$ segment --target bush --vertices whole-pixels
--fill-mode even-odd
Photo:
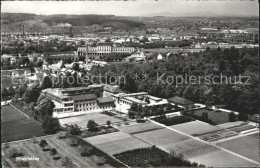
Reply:
[[[78,142],[77,138],[73,137],[69,139],[67,140],[69,141],[67,141],[70,146],[78,146]]]
[[[89,146],[90,147],[86,146],[88,147],[84,147],[81,152],[81,156],[91,156],[93,153],[93,148]]]
[[[19,161],[15,164],[17,164],[17,167],[30,167],[29,162],[25,161]]]
[[[74,167],[74,165],[70,158],[66,157],[65,157],[61,160],[62,166],[63,167],[71,167],[69,168]]]
[[[96,163],[100,166],[104,166],[102,165],[106,164],[106,159],[104,157],[100,157],[98,163]]]

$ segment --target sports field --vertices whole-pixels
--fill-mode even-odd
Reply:
[[[172,128],[185,133],[191,135],[196,134],[200,134],[208,132],[217,131],[215,130],[219,130],[221,129],[215,126],[210,125],[210,124],[199,121],[195,120],[197,121],[193,121],[181,124],[170,126]]]
[[[2,142],[6,142],[24,139],[45,135],[44,134],[43,130],[40,124],[32,119],[27,117],[21,113],[17,111],[10,106],[2,106],[1,119],[2,120],[1,125],[2,133],[1,138]]]
[[[222,142],[218,144],[220,146],[224,148],[234,152],[251,159],[257,161],[259,161],[259,139],[255,138],[251,136],[242,136],[244,137],[239,137],[231,140]]]
[[[144,123],[138,123],[134,125],[126,125],[128,126],[122,125],[121,127],[117,127],[120,131],[130,134],[135,134],[145,132],[151,131],[159,129],[162,129],[163,127],[158,125],[151,122],[148,122]]]
[[[149,147],[152,146],[148,144],[136,138],[135,138],[128,134],[126,134],[122,132],[116,132],[114,133],[106,134],[88,138],[84,138],[84,140],[90,143],[98,148],[103,151],[107,153],[112,156],[115,154],[123,152],[130,150],[141,148]]]
[[[189,161],[205,164],[203,165],[214,167],[256,167],[259,165],[239,157],[225,151],[221,150],[218,150],[216,151],[202,155],[196,156],[188,159],[191,160]]]
[[[76,124],[80,127],[82,128],[86,128],[89,120],[94,120],[97,124],[102,125],[106,125],[106,121],[110,120],[111,122],[111,124],[115,124],[119,122],[122,122],[122,120],[114,117],[98,113],[90,113],[92,114],[87,114],[79,116],[72,117],[59,119],[60,124],[63,125],[68,124],[68,125],[72,124]]]

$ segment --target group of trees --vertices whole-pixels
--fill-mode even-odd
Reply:
[[[116,76],[120,75],[125,77],[125,82],[117,81],[121,89],[127,92],[138,92],[145,91],[154,96],[165,98],[170,98],[174,96],[184,97],[195,102],[212,105],[223,105],[227,108],[236,111],[244,112],[246,114],[253,114],[258,112],[258,50],[254,48],[250,49],[246,48],[239,49],[232,47],[228,49],[207,49],[206,51],[197,53],[189,53],[186,57],[179,54],[174,54],[166,60],[161,60],[150,62],[137,64],[125,63],[119,63],[115,65],[111,65],[102,67],[97,66],[91,69],[90,73],[94,75],[100,74],[110,76]],[[188,80],[186,84],[184,80],[192,77],[197,78],[195,83]],[[239,81],[239,76],[245,76],[241,79],[242,85]],[[247,77],[251,79],[247,82],[250,84],[245,84]],[[209,82],[206,82],[205,76],[209,78]],[[134,75],[137,74],[138,78]],[[145,73],[147,77],[144,77]]]

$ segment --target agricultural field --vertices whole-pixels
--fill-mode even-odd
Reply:
[[[23,114],[17,111],[10,106],[2,106],[1,117],[2,122],[1,123],[2,134],[1,138],[2,142],[6,142],[13,141],[30,138],[44,135],[44,133],[40,123],[30,118],[28,118]]]
[[[128,151],[118,154],[114,156],[122,162],[132,167],[180,167],[178,166],[185,167],[197,167],[197,163],[192,164],[188,161],[180,159],[176,155],[167,153],[153,146],[154,147],[148,148],[141,148]]]
[[[11,149],[15,149],[18,151],[22,152],[24,157],[25,156],[39,158],[39,160],[33,161],[28,161],[29,165],[32,167],[62,167],[62,161],[64,157],[68,157],[73,163],[73,167],[96,167],[98,166],[98,162],[101,160],[99,156],[97,156],[94,154],[90,156],[86,157],[81,156],[80,153],[82,148],[80,145],[72,147],[67,143],[66,139],[59,139],[55,136],[50,136],[52,137],[47,137],[43,138],[47,141],[48,145],[49,146],[45,149],[55,148],[58,152],[57,156],[60,156],[56,159],[54,159],[50,154],[50,150],[47,150],[43,151],[41,147],[40,148],[39,143],[41,139],[37,139],[35,144],[32,140],[28,140],[9,144],[9,147],[3,150],[4,156],[3,160],[5,160],[5,162],[10,163],[17,166],[17,162],[14,157],[10,159],[9,154],[11,150]],[[106,163],[103,165],[106,167],[112,167],[112,166]]]
[[[159,129],[161,130],[152,131],[138,134],[134,134],[134,136],[151,144],[153,144],[169,152],[174,151],[179,154],[183,154],[186,158],[196,155],[194,156],[199,155],[217,150],[216,148],[207,144],[190,138],[186,136],[173,131],[168,129]]]
[[[88,138],[84,138],[84,140],[91,144],[95,146],[99,149],[107,153],[112,156],[115,154],[123,152],[130,150],[141,148],[149,147],[152,146],[128,134],[126,134],[122,132],[116,132],[114,133],[106,134]]]
[[[163,129],[162,129],[146,132],[132,135],[150,144],[156,145],[157,146],[164,145],[165,149],[173,145],[171,144],[177,144],[178,142],[182,142],[182,141],[190,139],[190,138],[186,136],[171,130],[165,128]]]
[[[121,131],[125,133],[131,134],[135,134],[145,132],[151,131],[159,129],[162,129],[163,127],[158,125],[151,122],[148,122],[144,123],[137,123],[134,125],[123,125],[117,128]]]
[[[216,151],[202,155],[196,156],[195,156],[188,159],[193,162],[197,162],[199,165],[200,163],[210,167],[210,166],[213,167],[257,167],[258,165],[258,164],[251,162],[240,157],[234,155],[225,151],[221,150],[218,150]]]
[[[185,133],[191,135],[196,134],[200,134],[208,132],[217,131],[215,130],[220,130],[220,128],[215,126],[210,125],[210,124],[199,121],[195,120],[197,121],[193,121],[186,123],[170,126],[172,128]]]
[[[242,136],[244,137],[240,137],[227,141],[223,141],[225,142],[218,143],[218,147],[219,146],[234,152],[251,159],[257,161],[259,161],[259,147],[258,149],[259,143],[259,139],[253,138],[255,137],[247,136]]]
[[[63,125],[68,124],[68,125],[72,124],[76,124],[80,127],[82,128],[86,128],[89,120],[93,120],[99,125],[106,125],[106,121],[110,120],[112,125],[120,122],[122,122],[122,120],[115,117],[102,114],[98,113],[90,113],[92,114],[87,114],[79,116],[72,117],[59,119],[60,124]]]

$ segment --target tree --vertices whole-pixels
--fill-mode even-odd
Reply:
[[[39,102],[37,111],[38,111],[36,118],[40,119],[38,120],[43,120],[46,115],[52,116],[53,113],[53,109],[55,106],[51,99],[47,98],[42,99],[40,102]]]
[[[109,120],[106,121],[108,127],[110,127],[111,123],[111,121]]]
[[[46,140],[42,139],[40,142],[40,144],[39,144],[42,149],[43,147],[43,151],[48,144]]]
[[[169,102],[166,107],[166,111],[168,111],[172,110],[172,106]]]
[[[244,114],[246,113],[240,112],[239,111],[238,120],[243,121],[247,121],[248,119],[248,115]]]
[[[136,103],[132,103],[130,109],[131,110],[135,112],[139,111],[138,110],[138,104]]]
[[[10,86],[8,90],[10,96],[13,96],[15,92],[12,86]]]
[[[26,102],[26,103],[35,102],[36,102],[38,98],[40,95],[40,90],[36,88],[32,88],[34,89],[27,90],[23,95],[23,100],[27,101]]]
[[[234,113],[235,112],[231,112],[230,114],[229,112],[229,121],[232,122],[236,121],[236,117]]]
[[[1,92],[2,99],[3,98],[7,98],[9,94],[6,88],[3,88]]]
[[[70,124],[72,125],[68,125],[69,133],[70,131],[71,135],[80,135],[82,131],[81,131],[79,126],[76,124]]]
[[[145,103],[146,101],[149,105],[150,103],[150,101],[148,97],[146,97],[145,99]]]
[[[43,121],[42,124],[43,129],[45,133],[49,133],[51,134],[56,133],[59,129],[60,131],[60,124],[58,119],[56,118],[50,117],[52,116],[46,115],[48,116],[45,116]]]
[[[53,85],[51,80],[49,76],[45,76],[43,80],[41,85],[41,89],[43,90],[47,88],[52,88]]]
[[[73,163],[69,157],[65,156],[61,161],[63,167],[73,167],[74,164]]]
[[[74,63],[72,67],[73,70],[78,71],[79,71],[79,64],[78,63]]]
[[[52,148],[50,152],[50,155],[54,157],[56,157],[54,156],[58,153],[56,149],[54,148]]]
[[[87,126],[90,131],[96,131],[98,126],[98,124],[93,120],[89,120]]]
[[[208,113],[207,112],[203,112],[201,117],[204,118],[208,119]]]

